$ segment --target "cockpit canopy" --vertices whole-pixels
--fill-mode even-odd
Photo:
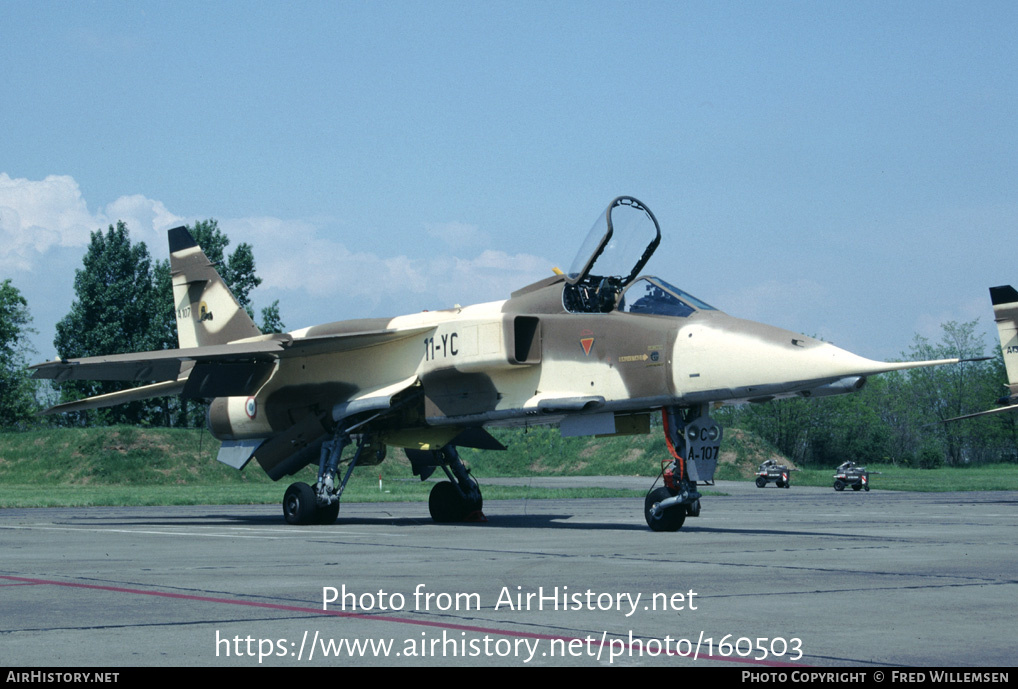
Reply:
[[[621,312],[668,316],[687,316],[697,310],[714,310],[712,307],[681,290],[655,277],[637,277],[654,253],[661,240],[660,228],[652,212],[635,198],[622,196],[613,200],[595,222],[566,275],[566,283],[563,293],[563,305],[567,311],[577,313],[607,313],[617,309]]]
[[[637,199],[623,196],[613,200],[595,222],[566,275],[566,285],[563,297],[566,310],[573,312],[606,313],[614,309],[619,295],[644,267],[660,242],[660,228],[652,213]]]

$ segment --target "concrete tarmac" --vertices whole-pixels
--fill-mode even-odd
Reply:
[[[646,527],[640,499],[486,501],[487,522],[436,526],[423,503],[344,504],[335,526],[286,526],[278,506],[0,509],[0,657],[4,666],[150,666],[549,665],[812,666],[1011,666],[1017,657],[1014,635],[1018,606],[1018,496],[1014,492],[950,493],[856,492],[804,487],[758,489],[750,483],[719,482],[699,518],[690,518],[679,533],[653,533]],[[593,484],[620,485],[619,479],[594,479]],[[645,489],[648,479],[630,480]]]

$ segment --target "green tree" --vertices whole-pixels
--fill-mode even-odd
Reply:
[[[171,273],[168,260],[156,261],[152,269],[152,280],[154,295],[157,301],[156,309],[153,313],[150,331],[150,340],[147,350],[155,350],[177,348],[178,344],[176,324],[176,317],[173,297]]]
[[[866,396],[868,405],[872,408],[887,434],[885,459],[895,464],[909,466],[915,463],[919,449],[923,446],[927,426],[921,401],[914,399],[914,391],[906,371],[896,371],[872,377],[863,392]]]
[[[916,421],[922,424],[920,431],[924,437],[913,453],[924,456],[928,464],[932,458],[931,450],[938,445],[945,461],[951,465],[986,459],[978,449],[983,441],[980,423],[944,423],[949,419],[984,408],[992,398],[987,389],[987,383],[992,367],[984,361],[972,361],[953,365],[912,369],[907,376],[908,382],[904,389],[918,409]],[[985,347],[981,337],[977,332],[978,320],[965,323],[949,322],[942,325],[942,337],[938,343],[933,343],[918,334],[905,358],[927,360],[953,358],[971,359],[984,356]]]
[[[285,332],[285,325],[281,318],[279,310],[279,303],[276,299],[270,306],[263,308],[261,312],[262,322],[260,328],[263,333],[281,333]]]
[[[823,398],[815,401],[817,419],[809,439],[808,461],[817,466],[834,467],[845,461],[867,462],[884,460],[889,454],[889,432],[886,425],[876,412],[873,403],[874,395],[867,389],[872,381],[867,381],[867,386],[860,392]]]
[[[31,319],[26,301],[17,288],[12,285],[8,278],[0,284],[0,427],[6,428],[22,426],[32,421],[35,404],[34,394],[36,387],[26,368],[28,354],[35,350],[27,343],[25,335],[36,332],[30,327]]]
[[[145,243],[132,244],[126,224],[119,220],[116,226],[110,226],[105,234],[100,230],[94,231],[83,261],[83,268],[76,271],[74,286],[76,297],[69,312],[56,326],[55,348],[62,358],[73,358],[150,350],[157,336],[153,329],[158,322],[152,315],[160,309],[169,310],[169,304],[160,304],[154,287],[151,260]],[[157,402],[135,402],[94,412],[97,419],[108,423],[136,423],[152,421],[153,407]],[[64,401],[117,391],[127,387],[124,383],[107,381],[68,381],[61,386],[61,396]]]

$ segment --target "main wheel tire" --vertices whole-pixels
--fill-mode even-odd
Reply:
[[[756,478],[756,486],[759,488],[764,488],[767,484],[767,479],[761,476]]]
[[[846,485],[844,481],[839,479],[834,482],[834,489],[837,491],[843,491]]]
[[[684,506],[679,505],[663,511],[656,516],[651,513],[653,506],[671,497],[671,491],[665,487],[660,487],[648,493],[645,499],[645,518],[648,525],[653,531],[667,531],[671,532],[678,531],[684,523],[686,516],[686,510]]]
[[[333,525],[338,517],[340,509],[340,503],[337,499],[337,501],[326,506],[316,508],[314,515],[314,523],[324,525]]]
[[[429,495],[429,511],[433,520],[437,523],[448,523],[462,521],[468,513],[468,506],[453,483],[449,481],[443,481],[435,484]]]
[[[289,486],[285,493],[282,505],[284,518],[287,523],[295,525],[303,525],[315,523],[316,499],[313,489],[307,484],[300,481]]]
[[[852,486],[852,490],[854,491],[858,491],[862,490],[863,485],[859,484],[853,484]]]
[[[776,483],[776,487],[781,488],[785,487],[785,484],[783,480],[777,480]]]

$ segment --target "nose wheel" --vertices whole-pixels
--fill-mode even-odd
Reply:
[[[645,516],[647,524],[653,531],[670,532],[678,531],[683,525],[686,517],[686,505],[680,505],[664,508],[660,507],[661,503],[674,497],[672,491],[666,487],[660,487],[649,492],[645,499]]]

